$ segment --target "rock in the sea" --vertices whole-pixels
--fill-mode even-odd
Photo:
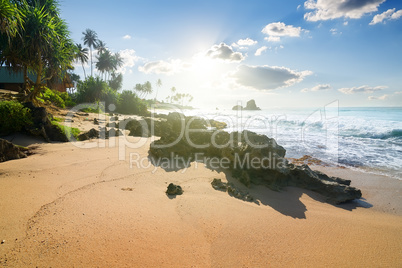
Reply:
[[[232,110],[243,110],[243,107],[240,105],[236,105],[232,107]]]
[[[181,186],[173,184],[174,183],[170,183],[167,188],[166,194],[169,195],[179,195],[183,194],[183,190],[182,190]]]
[[[0,162],[4,162],[10,160],[18,159],[27,157],[27,156],[21,149],[21,148],[6,140],[2,139],[0,139]]]
[[[253,101],[253,99],[248,101],[245,107],[243,107],[240,105],[236,105],[231,109],[234,110],[261,110],[256,104],[254,99]]]
[[[262,110],[258,107],[257,107],[254,99],[250,100],[247,103],[245,108],[243,109],[248,110]]]

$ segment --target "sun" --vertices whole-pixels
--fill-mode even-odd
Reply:
[[[214,60],[210,58],[203,55],[197,55],[193,57],[192,70],[194,76],[204,80],[205,81],[206,80],[210,82],[215,78],[220,71],[220,67],[218,63]]]

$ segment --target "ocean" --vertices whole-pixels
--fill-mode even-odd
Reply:
[[[366,172],[384,175],[398,179],[402,179],[402,107],[390,108],[373,107],[365,108],[342,108],[335,105],[331,105],[321,108],[295,108],[265,109],[258,111],[208,110],[198,109],[179,111],[189,115],[226,122],[228,126],[226,131],[241,131],[245,129],[273,138],[286,149],[286,158],[299,158],[305,155],[311,156],[332,164],[348,167]]]

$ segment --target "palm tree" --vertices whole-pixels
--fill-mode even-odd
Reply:
[[[88,62],[88,48],[83,48],[81,44],[76,44],[77,50],[75,57],[77,61],[81,62],[84,73],[84,76],[86,80],[86,75],[84,66],[85,65],[83,64]]]
[[[170,98],[170,102],[171,104],[173,99],[174,101],[175,96],[174,95],[176,92],[176,88],[174,87],[171,88],[172,96]]]
[[[90,29],[86,29],[86,31],[81,33],[85,36],[83,38],[84,42],[85,43],[83,44],[88,46],[90,50],[91,66],[91,76],[93,76],[93,71],[92,52],[92,48],[96,48],[98,43],[97,33],[94,31]]]
[[[23,22],[23,18],[22,14],[15,4],[13,3],[9,0],[0,0],[0,33],[5,34],[6,34],[8,41],[17,34],[18,28]]]
[[[106,50],[105,52],[96,57],[98,61],[96,64],[96,68],[100,71],[102,75],[105,74],[105,81],[106,79],[106,74],[112,67],[112,55],[109,50]]]
[[[156,82],[157,89],[156,92],[155,97],[155,101],[156,101],[158,93],[158,89],[162,86],[162,82],[161,79],[158,79]]]
[[[123,58],[121,57],[119,53],[115,53],[111,58],[112,63],[111,66],[110,71],[109,69],[109,74],[112,73],[114,73],[119,67],[123,66],[124,62]]]
[[[148,81],[143,84],[136,84],[134,88],[138,93],[138,94],[141,98],[145,98],[148,94],[152,93],[152,86],[150,82]]]
[[[103,53],[107,50],[106,43],[102,42],[104,41],[99,40],[98,41],[95,48],[97,49],[97,54],[99,55]]]
[[[71,64],[74,59],[75,47],[70,38],[66,23],[59,16],[57,4],[56,0],[50,0],[36,1],[33,0],[29,1],[13,1],[24,19],[22,23],[17,26],[17,33],[14,37],[10,38],[6,46],[2,37],[1,58],[1,64],[12,67],[14,71],[18,71],[22,70],[24,75],[24,85],[22,89],[22,101],[35,101],[45,84],[56,77],[63,79],[66,74],[66,70],[72,68]],[[36,75],[35,81],[31,80],[27,75],[28,69]]]

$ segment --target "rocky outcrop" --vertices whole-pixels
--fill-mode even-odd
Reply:
[[[167,188],[166,194],[169,195],[179,195],[183,194],[183,190],[182,190],[181,186],[173,184],[174,183],[170,183]]]
[[[232,176],[247,186],[254,184],[261,184],[278,191],[287,186],[294,186],[314,191],[324,195],[328,202],[337,204],[361,197],[361,190],[351,187],[349,181],[334,177],[330,177],[320,172],[313,171],[306,165],[299,166],[292,164],[285,158],[286,150],[272,139],[264,135],[260,135],[250,131],[236,132],[229,133],[221,130],[212,130],[207,127],[204,121],[182,116],[177,113],[170,113],[163,128],[160,139],[152,142],[150,149],[150,156],[155,159],[167,159],[175,157],[187,162],[202,161],[211,169],[231,171]],[[182,136],[182,130],[186,125],[188,134]]]
[[[2,139],[0,139],[0,162],[3,162],[16,159],[26,158],[27,156],[23,151],[21,148],[6,140]]]
[[[211,183],[212,187],[216,190],[222,191],[224,192],[228,192],[228,194],[238,199],[242,199],[241,200],[250,202],[254,200],[254,198],[247,193],[242,191],[236,187],[231,183],[226,183],[221,181],[221,179],[217,179],[215,177]]]
[[[256,106],[255,100],[251,99],[253,100],[249,100],[247,103],[245,108],[243,109],[246,110],[261,110],[260,108]]]
[[[253,101],[253,99],[248,101],[245,107],[243,107],[240,105],[236,105],[231,109],[234,110],[261,110],[256,104],[254,99]]]
[[[99,131],[93,128],[88,131],[79,135],[79,136],[76,138],[80,141],[91,140],[89,139],[99,138]]]
[[[42,136],[47,142],[54,141],[68,142],[68,139],[65,133],[57,126],[52,124],[49,119],[49,115],[44,107],[36,107],[32,102],[28,102],[23,105],[30,109],[33,121],[33,125],[26,128],[26,131],[30,134],[36,136]]]

